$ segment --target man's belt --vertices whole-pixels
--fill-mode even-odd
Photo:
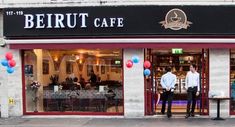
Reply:
[[[193,86],[191,87],[187,87],[190,88],[197,88],[197,86]]]

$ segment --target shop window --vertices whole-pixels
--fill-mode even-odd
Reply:
[[[28,50],[24,51],[24,69],[26,92],[25,98],[26,102],[26,112],[90,112],[119,113],[123,113],[123,86],[122,75],[123,71],[122,62],[122,49],[104,50],[100,49],[92,50],[81,49],[71,50],[50,50],[36,49],[34,50]]]

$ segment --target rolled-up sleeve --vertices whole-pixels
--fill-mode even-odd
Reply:
[[[197,91],[200,92],[200,77],[198,73],[197,80]]]

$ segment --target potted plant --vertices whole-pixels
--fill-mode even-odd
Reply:
[[[55,85],[59,85],[58,81],[59,77],[58,75],[51,75],[50,77],[51,83],[49,85],[49,89],[53,89]]]
[[[37,81],[33,81],[30,85],[30,87],[34,94],[34,97],[32,97],[33,103],[34,101],[34,105],[35,107],[34,112],[38,112],[37,109],[37,102],[39,98],[38,97],[37,93],[40,86],[41,86],[39,82]]]

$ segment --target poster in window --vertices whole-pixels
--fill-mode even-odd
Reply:
[[[73,66],[72,62],[67,61],[66,64],[66,73],[68,74],[72,74],[73,72]]]
[[[49,74],[49,60],[43,60],[43,74]]]
[[[103,64],[101,67],[101,74],[105,74],[105,66]]]
[[[33,65],[25,65],[25,74],[28,75],[33,75]]]
[[[88,64],[87,67],[87,76],[90,76],[91,71],[93,70],[93,66]]]

